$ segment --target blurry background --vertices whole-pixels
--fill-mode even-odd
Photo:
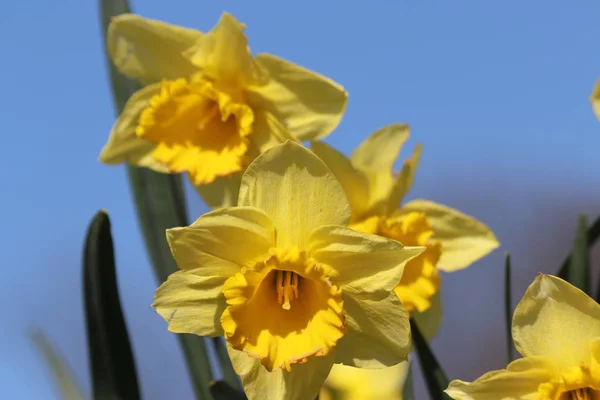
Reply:
[[[410,122],[413,134],[401,157],[407,157],[416,143],[424,143],[423,157],[410,198],[422,197],[455,207],[489,224],[503,246],[470,269],[443,277],[444,321],[432,345],[450,378],[472,379],[488,370],[505,366],[504,319],[501,305],[504,250],[513,255],[513,302],[517,302],[537,272],[554,272],[570,249],[578,213],[587,212],[591,220],[600,213],[600,126],[587,99],[600,72],[598,2],[508,1],[503,2],[410,0],[356,2],[311,0],[301,1],[176,1],[133,1],[132,8],[141,15],[208,31],[225,9],[245,23],[253,52],[271,52],[331,77],[344,85],[351,95],[344,122],[326,141],[348,154],[368,133],[391,122]],[[156,286],[136,220],[124,168],[103,166],[96,160],[114,119],[95,1],[68,0],[56,1],[5,1],[0,18],[1,77],[0,118],[3,142],[0,176],[4,188],[0,197],[2,273],[0,280],[0,302],[3,312],[0,333],[0,385],[3,397],[18,399],[56,399],[57,395],[47,367],[27,337],[28,329],[41,327],[62,352],[88,394],[90,390],[80,282],[81,245],[88,221],[100,207],[108,210],[112,218],[122,299],[144,399],[192,399],[192,389],[177,341],[150,307]],[[192,219],[207,210],[191,190],[187,195]],[[419,381],[417,398],[427,398]]]

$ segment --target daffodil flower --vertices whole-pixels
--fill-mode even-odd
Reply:
[[[408,263],[400,283],[395,289],[403,304],[415,319],[425,336],[430,337],[437,332],[441,318],[440,283],[440,271],[451,272],[465,268],[497,247],[498,243],[493,233],[482,223],[471,217],[451,208],[426,200],[413,200],[401,206],[402,200],[411,187],[420,158],[421,145],[416,148],[411,158],[406,160],[400,172],[394,175],[392,168],[402,146],[409,136],[409,126],[400,124],[392,124],[377,131],[369,137],[354,151],[349,159],[323,142],[313,142],[312,149],[324,161],[341,183],[348,197],[352,213],[351,228],[393,239],[409,246],[425,246],[426,250],[419,256]]]
[[[488,372],[473,382],[467,382],[456,380],[451,382],[446,392],[452,398],[458,400],[528,400],[600,400],[600,305],[582,291],[558,277],[540,274],[529,287],[514,312],[512,324],[512,334],[515,347],[523,357],[512,362],[503,370]]]
[[[370,369],[361,369],[349,367],[332,368],[325,385],[320,394],[319,400],[402,400],[402,387],[408,375],[409,362],[404,362],[395,366],[376,370]]]
[[[405,263],[423,251],[422,247],[405,247],[397,241],[374,235],[357,232],[346,227],[350,219],[350,210],[344,191],[335,177],[315,155],[300,145],[290,141],[272,148],[261,155],[249,166],[242,177],[238,206],[220,209],[203,215],[190,226],[167,230],[167,237],[172,253],[179,267],[156,292],[154,308],[168,323],[170,331],[208,336],[224,335],[234,368],[241,378],[249,399],[314,399],[334,363],[367,368],[380,368],[397,364],[406,359],[410,346],[408,315],[393,290],[401,278]]]
[[[163,172],[187,172],[194,185],[215,184],[210,188],[199,189],[211,206],[221,206],[226,202],[213,192],[232,195],[239,184],[239,174],[256,156],[274,145],[289,140],[311,140],[325,136],[337,126],[345,110],[347,94],[341,86],[331,80],[278,57],[263,53],[252,57],[244,32],[245,26],[225,12],[211,32],[205,33],[130,14],[121,15],[112,20],[108,30],[107,45],[111,59],[121,73],[145,85],[130,98],[112,129],[110,136],[100,155],[100,160],[110,165],[125,162]]]
[[[593,91],[589,99],[592,104],[594,112],[595,113],[597,118],[600,119],[600,78],[596,83],[593,89]]]

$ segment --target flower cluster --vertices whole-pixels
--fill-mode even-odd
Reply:
[[[272,54],[251,54],[243,24],[225,12],[213,29],[205,33],[126,13],[111,20],[106,43],[114,65],[123,74],[142,85],[124,106],[99,157],[106,164],[126,163],[167,174],[184,172],[211,209],[189,226],[168,228],[165,236],[178,268],[156,291],[153,306],[172,332],[225,338],[227,351],[249,399],[299,399],[330,398],[333,391],[347,399],[400,399],[398,388],[406,377],[411,346],[410,318],[428,340],[437,333],[441,319],[443,274],[464,269],[500,246],[494,234],[483,222],[454,209],[425,199],[403,201],[412,186],[422,153],[420,144],[397,172],[393,167],[409,133],[409,125],[389,124],[370,135],[347,157],[322,140],[338,126],[346,107],[347,94],[341,84]],[[453,381],[445,392],[454,399],[600,399],[600,307],[586,295],[557,277],[541,275],[533,282],[516,310],[512,325],[515,345],[523,357],[503,370],[489,373],[473,382]]]

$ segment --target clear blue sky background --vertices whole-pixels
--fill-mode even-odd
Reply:
[[[495,230],[504,247],[470,269],[443,277],[445,311],[442,330],[433,344],[450,377],[468,379],[504,364],[504,330],[499,299],[502,292],[502,251],[511,251],[514,258],[514,301],[518,300],[537,271],[554,272],[570,246],[577,213],[585,212],[594,218],[600,211],[600,126],[587,99],[600,72],[600,54],[598,50],[600,3],[589,0],[567,3],[560,1],[399,0],[393,1],[186,1],[133,1],[133,8],[142,15],[203,30],[210,29],[225,9],[247,24],[252,51],[276,54],[334,78],[349,90],[350,99],[346,117],[328,141],[347,153],[373,130],[391,122],[409,122],[413,128],[408,150],[420,141],[425,151],[411,198],[424,197],[456,207],[485,221]],[[122,297],[145,399],[191,399],[191,388],[177,343],[160,318],[149,307],[156,286],[143,247],[123,167],[107,167],[95,161],[114,119],[95,2],[74,0],[50,1],[6,1],[0,14],[1,79],[0,116],[3,144],[0,173],[2,185],[0,235],[3,274],[0,280],[0,302],[3,312],[0,334],[0,381],[3,397],[18,399],[58,399],[45,365],[26,336],[27,328],[41,327],[63,353],[88,394],[89,389],[80,282],[81,247],[87,223],[96,210],[106,208],[112,217]],[[189,201],[193,218],[206,210],[190,190]]]

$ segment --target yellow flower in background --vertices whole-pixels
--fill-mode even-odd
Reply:
[[[319,400],[402,400],[402,388],[408,373],[409,362],[404,362],[395,366],[387,368],[375,370],[371,369],[362,369],[347,367],[338,368],[338,366],[334,366],[319,397]]]
[[[379,235],[396,240],[408,246],[425,246],[426,250],[418,257],[408,263],[401,281],[395,291],[427,337],[433,336],[437,330],[441,319],[440,284],[439,270],[450,272],[465,268],[497,247],[498,243],[494,235],[484,224],[469,216],[448,207],[427,200],[413,200],[401,206],[402,200],[411,187],[420,156],[421,145],[416,148],[411,158],[406,160],[400,172],[394,175],[392,168],[402,146],[409,136],[409,126],[401,124],[392,124],[377,131],[370,136],[354,151],[349,159],[323,142],[313,142],[312,149],[328,166],[341,183],[348,197],[352,213],[351,227],[360,231]]]
[[[259,154],[274,145],[289,140],[310,140],[324,137],[337,126],[345,110],[347,94],[340,85],[324,77],[270,54],[251,55],[243,25],[228,13],[224,13],[211,32],[205,33],[129,14],[114,17],[109,27],[107,41],[110,57],[119,71],[145,85],[130,98],[113,127],[108,141],[101,153],[100,160],[109,164],[126,162],[164,172],[187,172],[195,185],[208,184],[240,172]],[[214,190],[224,190],[223,186],[239,184],[239,178],[217,183]],[[211,205],[221,205],[212,195],[208,200]]]
[[[600,119],[600,80],[598,80],[595,85],[593,89],[592,95],[590,97],[590,102],[592,103],[593,109],[598,119]]]
[[[395,365],[405,360],[410,347],[410,330],[407,313],[393,290],[400,280],[406,262],[420,253],[423,247],[405,247],[397,241],[355,231],[345,227],[350,219],[350,209],[343,190],[336,178],[316,156],[300,145],[290,141],[272,148],[261,155],[248,167],[242,178],[237,207],[224,208],[205,214],[188,227],[169,229],[166,236],[179,269],[156,291],[154,308],[168,322],[170,331],[208,336],[224,335],[234,368],[241,378],[249,399],[314,399],[334,363],[367,368],[379,368]]]
[[[600,400],[600,305],[583,292],[558,277],[540,274],[529,287],[514,312],[512,324],[512,334],[515,347],[523,357],[512,362],[503,370],[488,372],[472,383],[456,380],[451,382],[446,392],[452,398],[458,400],[493,400],[504,399],[527,400]]]

